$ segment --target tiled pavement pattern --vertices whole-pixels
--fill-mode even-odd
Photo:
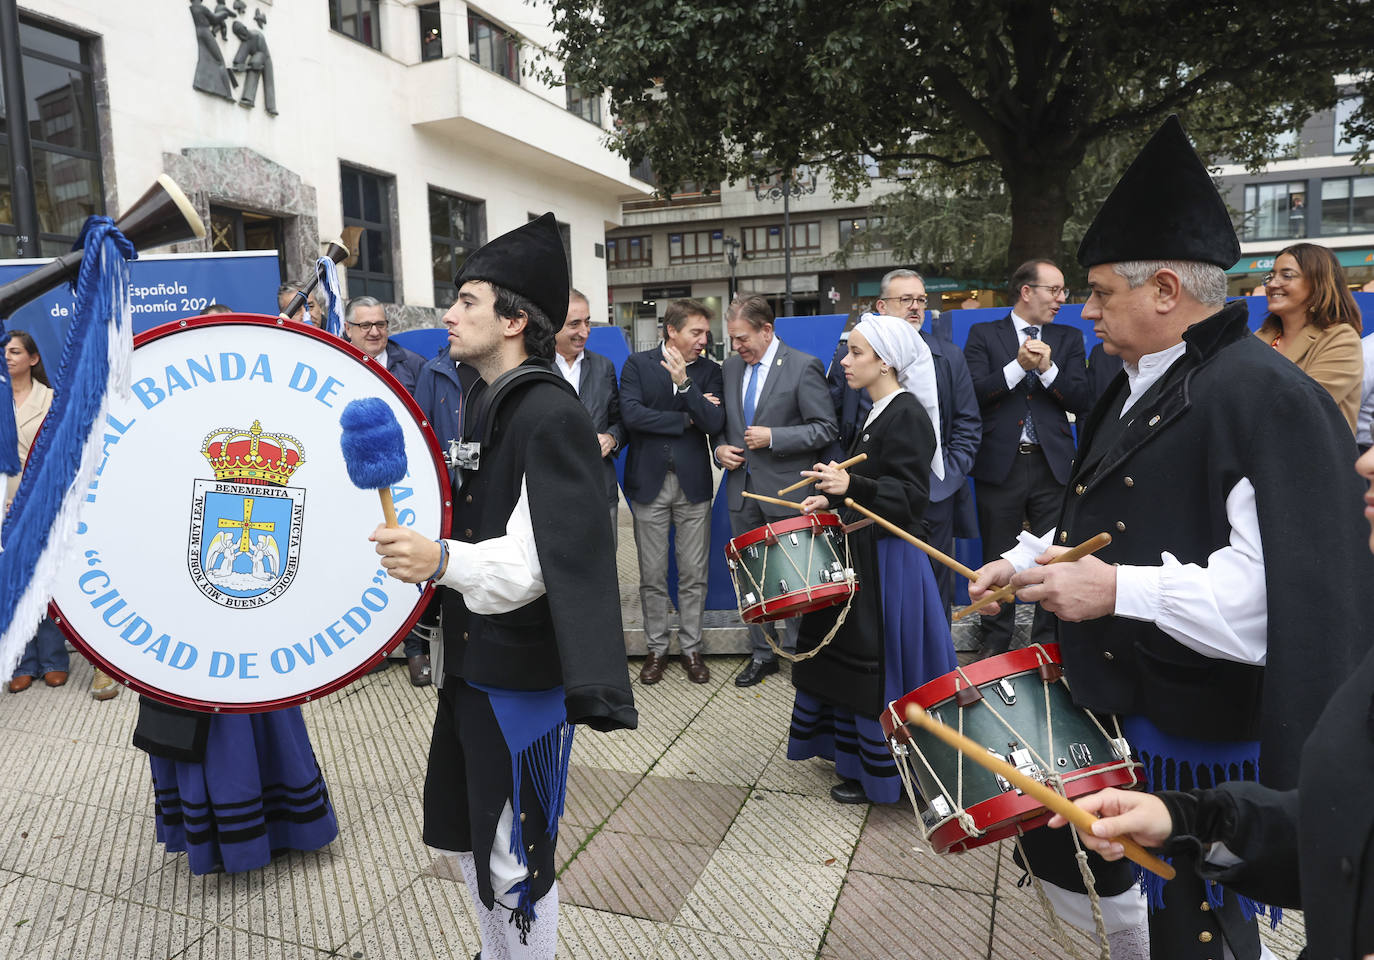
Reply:
[[[579,731],[560,843],[560,957],[569,960],[732,958],[743,960],[1062,957],[1045,918],[1003,844],[956,857],[938,857],[918,837],[909,806],[839,806],[827,798],[834,772],[822,761],[788,762],[784,755],[791,696],[787,670],[746,691],[732,686],[743,656],[713,656],[711,684],[691,685],[675,662],[659,685],[635,688],[641,720],[640,730],[606,735]],[[183,855],[168,855],[155,841],[147,757],[129,745],[137,700],[128,692],[104,704],[89,699],[90,667],[76,655],[69,685],[0,696],[0,958],[98,960],[350,958],[354,960],[470,959],[479,947],[468,891],[419,840],[423,781],[435,693],[410,687],[403,667],[373,674],[304,709],[341,826],[340,837],[321,852],[289,854],[253,874],[192,877]],[[1290,913],[1281,931],[1264,933],[1278,957],[1294,958],[1301,944],[1301,917]],[[621,580],[633,579],[632,536],[622,522]],[[1072,944],[1081,957],[1097,955],[1088,939],[1077,935]]]

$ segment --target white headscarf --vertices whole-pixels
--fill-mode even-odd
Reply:
[[[928,347],[912,325],[903,319],[866,312],[853,330],[862,333],[879,358],[889,364],[896,372],[900,387],[912,393],[928,414],[934,429],[936,446],[931,465],[932,471],[938,479],[944,479],[944,467],[940,439],[940,420],[938,396],[932,355]]]

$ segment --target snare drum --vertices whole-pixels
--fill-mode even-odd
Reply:
[[[1074,705],[1062,669],[1057,644],[1036,645],[985,659],[931,681],[890,704],[880,720],[912,803],[917,807],[926,837],[938,853],[961,852],[1038,827],[1050,818],[1049,810],[928,732],[904,722],[908,705],[917,704],[942,723],[964,733],[1022,772],[1044,783],[1057,776],[1070,800],[1107,787],[1130,787],[1142,781],[1125,738],[1110,735],[1091,713]]]
[[[772,522],[733,538],[726,547],[727,563],[734,585],[742,619],[748,623],[784,619],[848,601],[860,586],[850,561],[847,542],[839,516],[832,513],[817,513]]]

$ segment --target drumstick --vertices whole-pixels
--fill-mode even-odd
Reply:
[[[975,580],[977,575],[974,571],[956,560],[917,538],[901,528],[871,511],[847,497],[843,503],[867,517],[890,532],[906,540],[935,560],[952,569],[969,580]]]
[[[404,433],[390,406],[380,398],[369,397],[351,401],[346,406],[340,419],[342,452],[347,473],[356,487],[378,491],[387,527],[398,527],[391,487],[404,479],[407,469]]]
[[[769,496],[756,494],[748,491],[744,491],[743,496],[760,501],[778,505],[801,509],[801,503]]]
[[[1111,543],[1112,539],[1110,534],[1103,532],[1052,559],[1049,563],[1070,562],[1091,554]],[[1008,583],[978,602],[955,611],[952,619],[956,621],[993,602],[1003,602],[1014,597],[1017,589]]]
[[[913,703],[907,707],[906,716],[907,721],[923,728],[951,747],[955,748],[976,763],[1010,782],[1014,787],[1064,818],[1087,834],[1092,834],[1092,825],[1098,818],[1079,807],[1055,791],[1017,769],[998,756],[990,753],[986,747],[928,715],[919,705]],[[1174,879],[1177,872],[1171,865],[1149,853],[1133,840],[1123,836],[1112,839],[1123,846],[1126,857],[1168,881]]]
[[[797,482],[778,491],[779,496],[786,494],[807,485],[815,482],[816,478],[805,478]],[[856,456],[836,465],[836,469],[846,469],[864,461],[867,459],[867,454],[861,453]]]

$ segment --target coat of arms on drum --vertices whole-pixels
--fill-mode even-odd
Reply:
[[[195,586],[209,599],[222,606],[241,609],[260,607],[282,595],[290,586],[298,568],[305,489],[286,485],[305,460],[300,442],[287,434],[266,433],[257,419],[249,429],[227,427],[214,430],[206,437],[201,450],[214,472],[214,480],[195,479],[187,564]]]

